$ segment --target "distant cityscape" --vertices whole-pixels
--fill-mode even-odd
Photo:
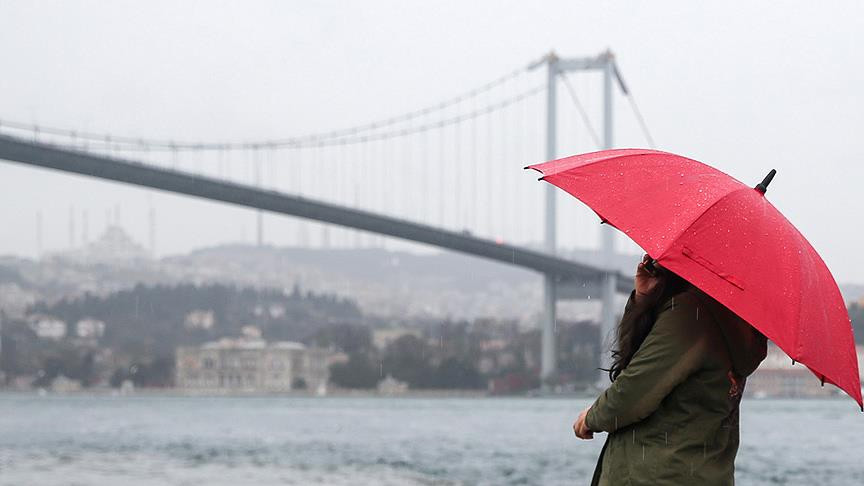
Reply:
[[[299,393],[319,395],[354,390],[393,395],[421,390],[460,390],[492,394],[526,393],[539,389],[540,336],[533,304],[539,280],[529,273],[470,258],[451,255],[417,255],[379,250],[322,250],[263,247],[221,247],[155,261],[117,225],[112,225],[94,242],[35,261],[0,257],[0,385],[8,389],[49,391],[169,389],[182,393]],[[601,338],[596,321],[596,301],[564,311],[558,323],[558,374],[545,384],[559,392],[583,392],[597,385]],[[821,387],[815,377],[772,345],[767,359],[748,382],[747,392],[759,396],[821,396],[836,393],[835,387]],[[864,297],[848,302],[857,338],[859,360],[864,354]]]

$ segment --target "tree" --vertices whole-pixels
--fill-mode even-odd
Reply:
[[[476,369],[471,365],[463,360],[455,358],[447,358],[435,370],[432,386],[436,388],[457,389],[478,389],[484,387],[484,381]]]
[[[334,385],[345,388],[364,389],[374,388],[377,384],[380,378],[380,374],[379,369],[371,364],[368,358],[363,355],[355,355],[349,355],[349,361],[345,363],[334,363],[330,368],[330,380]]]
[[[421,339],[412,335],[405,335],[390,343],[385,350],[382,362],[382,373],[385,377],[388,373],[398,380],[408,383],[412,388],[429,388],[434,386],[433,369],[429,362],[432,355],[428,345]]]
[[[372,348],[372,340],[370,328],[364,326],[348,324],[331,324],[317,331],[308,341],[320,347],[333,347],[350,355],[357,354],[367,354]]]
[[[307,384],[305,379],[301,377],[296,377],[292,382],[292,386],[291,384],[292,389],[300,390],[304,390],[307,388]]]

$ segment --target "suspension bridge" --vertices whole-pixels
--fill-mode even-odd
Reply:
[[[295,217],[292,244],[354,247],[387,245],[393,238],[473,255],[533,270],[544,276],[543,297],[541,378],[553,378],[556,371],[555,342],[557,301],[602,297],[601,335],[608,338],[615,323],[615,293],[630,292],[633,279],[614,270],[615,236],[612,229],[598,224],[597,217],[571,200],[558,209],[558,193],[550,185],[539,183],[520,169],[528,163],[556,158],[560,152],[580,152],[612,147],[614,85],[628,101],[647,143],[654,144],[611,51],[596,56],[580,58],[560,58],[553,53],[463,94],[407,113],[352,127],[290,138],[240,141],[197,141],[141,138],[0,120],[0,159],[197,197],[255,209],[258,244],[265,242],[265,212]],[[572,244],[599,241],[596,263],[576,262],[559,247],[559,238]],[[602,87],[601,103],[581,95],[599,80]],[[568,109],[559,108],[558,89],[563,85],[570,100]],[[327,224],[316,240],[308,220]],[[591,120],[602,119],[602,130],[597,130]]]

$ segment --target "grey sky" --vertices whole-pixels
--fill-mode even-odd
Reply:
[[[861,193],[863,147],[858,138],[864,124],[864,102],[858,91],[864,82],[860,50],[864,9],[860,2],[396,2],[40,2],[0,0],[0,118],[120,134],[185,139],[249,139],[290,136],[343,127],[408,111],[470,89],[556,49],[561,55],[591,55],[612,47],[660,148],[705,161],[753,185],[772,167],[779,171],[768,196],[808,237],[841,282],[864,282],[864,267],[859,256],[864,205]],[[67,247],[70,206],[89,211],[91,239],[104,223],[106,210],[120,204],[122,222],[137,239],[146,243],[146,213],[151,202],[158,213],[158,250],[163,254],[229,241],[252,241],[254,220],[248,211],[4,163],[0,165],[0,221],[5,229],[0,254],[35,255],[35,214],[41,211],[47,251]],[[616,146],[645,146],[624,101],[618,98]],[[293,227],[278,218],[268,218],[268,241],[284,245]],[[592,146],[579,142],[572,150],[591,150]],[[579,84],[590,94],[590,79]]]

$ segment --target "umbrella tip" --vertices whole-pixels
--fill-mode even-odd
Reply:
[[[776,170],[772,169],[765,177],[762,182],[761,182],[755,186],[756,190],[763,194],[766,192],[768,186],[776,174]]]

